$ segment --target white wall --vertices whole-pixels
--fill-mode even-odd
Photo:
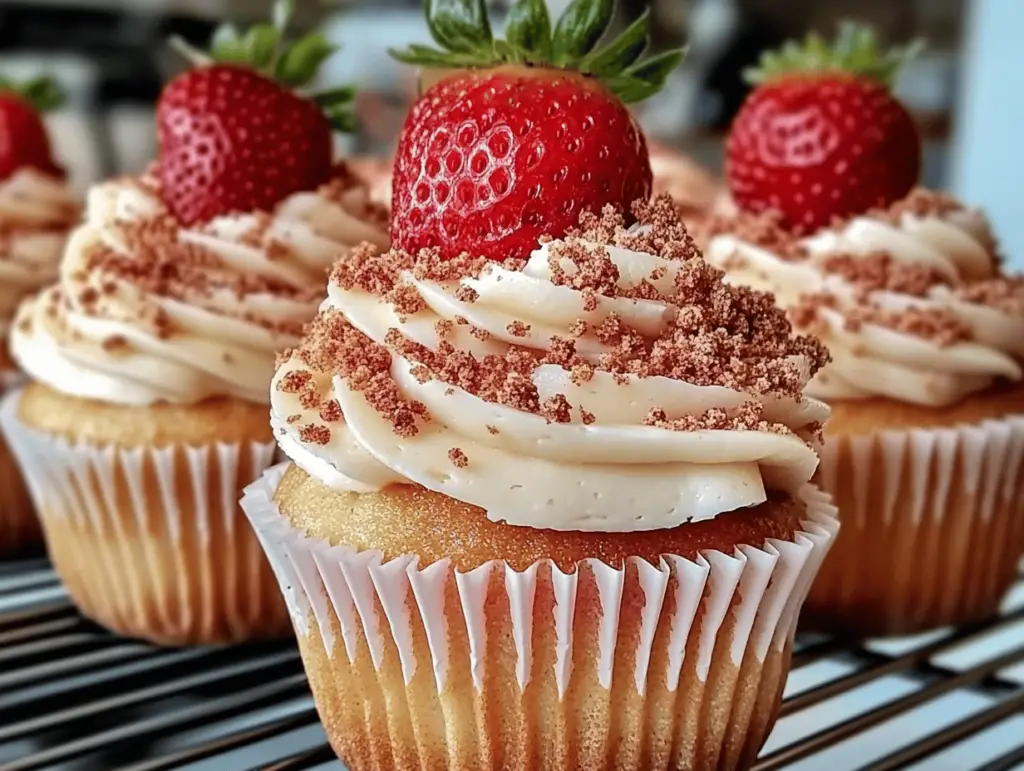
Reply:
[[[964,65],[956,124],[958,132],[952,167],[954,191],[967,201],[982,206],[992,219],[1010,264],[1015,270],[1024,271],[1024,0],[970,0],[963,61]]]

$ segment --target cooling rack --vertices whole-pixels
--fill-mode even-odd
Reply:
[[[226,649],[164,650],[110,636],[77,615],[48,564],[42,558],[0,563],[0,771],[50,768],[149,771],[177,768],[224,771],[248,769],[342,769],[326,745],[293,643]],[[863,643],[803,635],[798,640],[780,719],[756,768],[844,771],[848,769],[997,770],[1024,768],[1024,579],[1009,596],[1001,616],[985,624],[904,640]]]

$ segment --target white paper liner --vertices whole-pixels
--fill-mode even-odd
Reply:
[[[860,624],[872,634],[907,632],[968,619],[974,613],[990,613],[1017,573],[1015,567],[1024,547],[1024,414],[947,428],[878,431],[874,434],[829,437],[822,450],[817,482],[833,496],[845,528],[843,537],[826,562],[811,594],[808,610],[837,618],[846,609],[851,627]],[[871,615],[886,616],[886,624],[871,623]]]
[[[52,558],[78,605],[96,620],[124,633],[175,642],[236,641],[260,634],[261,628],[280,636],[286,616],[276,592],[267,592],[267,583],[273,581],[258,543],[251,535],[238,509],[238,478],[246,467],[258,474],[276,460],[275,442],[223,443],[208,446],[122,447],[75,443],[31,429],[16,417],[20,388],[0,399],[0,424],[24,474],[32,500],[44,524]],[[182,484],[181,464],[183,457],[189,483]],[[125,487],[132,515],[124,514]],[[210,489],[218,490],[212,502]]]
[[[241,505],[252,523],[275,572],[297,632],[308,637],[315,619],[325,649],[333,659],[344,653],[351,664],[356,660],[355,642],[360,633],[366,638],[374,666],[380,669],[387,636],[397,649],[407,686],[419,666],[431,665],[438,695],[444,690],[451,652],[445,615],[445,590],[449,581],[455,582],[469,639],[470,670],[476,691],[482,688],[486,663],[483,658],[487,629],[484,606],[488,584],[495,570],[504,576],[516,656],[516,679],[522,691],[533,675],[531,640],[536,639],[534,601],[540,567],[550,569],[555,599],[554,614],[542,622],[552,626],[556,642],[555,681],[562,698],[577,667],[595,666],[599,685],[610,690],[626,570],[613,568],[597,560],[587,560],[568,574],[546,559],[517,572],[502,561],[491,561],[465,573],[454,569],[447,559],[422,568],[414,555],[402,555],[384,563],[381,552],[356,550],[314,539],[293,528],[274,503],[273,496],[289,464],[275,465],[246,489]],[[807,520],[791,542],[771,539],[760,547],[741,545],[731,555],[712,550],[692,560],[664,554],[658,567],[632,557],[645,599],[633,676],[634,688],[643,695],[650,677],[661,677],[670,692],[677,688],[689,640],[697,634],[697,676],[704,682],[722,629],[732,629],[728,643],[732,663],[739,667],[750,649],[762,663],[772,645],[780,651],[792,638],[800,608],[813,579],[839,528],[829,497],[810,485],[800,493],[808,508]],[[601,607],[596,661],[574,661],[574,616],[580,570],[583,566],[594,575]],[[648,672],[657,627],[670,585],[674,590],[668,665],[662,672]],[[426,633],[430,662],[421,661],[414,648],[411,614],[416,614]],[[333,639],[330,611],[339,619],[343,641]],[[733,623],[723,623],[731,613]]]

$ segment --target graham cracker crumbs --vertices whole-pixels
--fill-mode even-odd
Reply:
[[[997,278],[974,282],[968,284],[957,289],[955,293],[958,298],[966,302],[981,305],[995,309],[1012,316],[1019,317],[1024,316],[1024,276],[1004,276]]]
[[[332,309],[326,309],[308,327],[306,336],[296,353],[300,360],[312,370],[337,375],[344,379],[353,390],[360,393],[375,410],[389,421],[398,435],[408,438],[417,434],[419,421],[426,417],[426,408],[421,402],[404,400],[391,374],[391,356],[387,348],[378,344],[351,325],[341,313]]]
[[[445,319],[439,319],[434,326],[437,337],[443,339],[451,336],[454,331],[454,324],[452,321]]]
[[[893,224],[898,224],[904,215],[908,214],[915,217],[942,216],[965,209],[964,205],[953,196],[940,192],[918,187],[911,191],[907,196],[891,205],[886,209],[874,209],[869,212],[869,216]]]
[[[456,289],[454,294],[457,300],[464,303],[470,304],[475,302],[479,296],[476,290],[471,287],[461,284]]]
[[[343,412],[337,400],[333,399],[328,399],[323,402],[319,412],[320,419],[327,423],[341,422],[343,419]]]
[[[427,304],[413,285],[402,282],[396,284],[387,292],[383,295],[383,299],[394,307],[396,313],[403,321],[407,316],[412,316],[426,309]]]
[[[332,435],[330,429],[325,426],[313,424],[307,424],[299,427],[298,431],[300,440],[305,443],[321,445],[325,445],[329,443]]]
[[[742,431],[755,431],[788,434],[792,432],[787,427],[781,424],[767,422],[763,418],[763,405],[754,401],[748,401],[735,410],[731,411],[721,408],[711,408],[697,415],[685,415],[674,418],[668,418],[664,409],[654,407],[643,420],[644,425],[651,426],[677,431],[731,430]]]
[[[114,352],[126,350],[129,346],[128,339],[121,335],[112,335],[102,340],[101,347],[108,352]]]
[[[568,372],[576,386],[590,381],[598,370],[609,373],[618,385],[630,384],[635,377],[668,377],[699,385],[725,386],[754,394],[770,393],[801,398],[808,367],[812,375],[829,360],[826,349],[813,338],[795,336],[783,311],[777,308],[771,295],[723,283],[723,272],[705,263],[671,201],[665,198],[632,207],[637,227],[627,227],[626,216],[607,207],[600,215],[583,214],[579,226],[561,241],[550,241],[552,280],[582,293],[585,307],[597,308],[599,296],[656,300],[675,309],[660,336],[643,335],[617,314],[608,314],[598,325],[576,320],[566,336],[552,336],[545,351],[512,344],[479,356],[454,344],[454,324],[469,325],[464,317],[438,323],[438,342],[432,348],[406,337],[400,329],[389,329],[380,345],[353,327],[338,310],[326,308],[311,325],[296,355],[309,370],[339,375],[403,436],[413,436],[427,415],[423,404],[404,399],[390,373],[392,355],[406,359],[417,382],[439,381],[448,385],[448,395],[458,388],[481,399],[540,416],[553,423],[570,423],[574,407],[564,393],[541,399],[533,378],[538,365],[555,365]],[[419,280],[449,283],[483,274],[489,261],[464,255],[453,260],[442,260],[434,249],[413,255],[394,249],[384,253],[364,244],[335,266],[331,279],[341,287],[371,293],[387,301],[405,302],[402,276],[410,272]],[[633,286],[619,286],[619,271],[609,254],[608,246],[648,252],[673,262],[671,287],[655,287],[670,273],[663,268]],[[610,350],[589,361],[578,354],[576,339],[591,334]],[[741,410],[728,416],[729,426],[775,430]],[[684,431],[687,421],[654,413],[651,421]],[[526,323],[514,319],[508,326],[509,335],[524,337],[531,331]],[[594,424],[595,415],[580,409],[583,425]],[[703,424],[726,419],[710,414],[701,416]],[[487,333],[471,326],[469,331],[482,340]],[[320,405],[334,417],[334,405]]]
[[[382,297],[388,295],[402,280],[402,273],[409,271],[418,281],[453,282],[465,278],[478,278],[489,262],[481,257],[474,258],[465,253],[453,259],[443,259],[437,250],[425,249],[414,255],[398,249],[393,249],[383,252],[374,244],[364,243],[351,250],[345,259],[338,260],[330,274],[330,280],[344,290],[358,290]],[[460,287],[476,294],[470,287]]]
[[[883,290],[923,298],[936,285],[948,284],[948,280],[937,269],[917,263],[910,263],[894,259],[890,253],[881,249],[864,254],[838,254],[830,256],[820,263],[820,268],[825,272],[839,275],[859,290],[865,292]]]
[[[865,324],[872,324],[926,340],[942,347],[973,339],[972,327],[947,308],[910,307],[897,311],[884,309],[866,297],[858,297],[851,307],[843,307],[837,298],[831,295],[818,293],[803,296],[789,312],[795,328],[811,331],[824,337],[828,327],[821,315],[822,309],[830,309],[842,315],[844,330],[857,333]]]
[[[468,467],[469,461],[465,453],[459,448],[451,448],[448,453],[448,456],[453,465],[460,469]]]
[[[531,327],[523,322],[517,320],[507,325],[507,330],[510,335],[517,337],[526,337],[529,333]]]
[[[495,426],[491,425],[488,424],[486,427],[487,431],[492,435],[498,435],[499,431]]]
[[[288,416],[286,420],[288,424],[293,424],[299,422],[304,417],[300,414],[293,414]]]
[[[545,418],[549,423],[567,423],[571,422],[571,406],[566,398],[564,394],[557,394],[542,402],[539,414]]]
[[[304,390],[310,382],[312,378],[312,373],[306,370],[292,370],[283,376],[277,383],[277,390],[286,393],[298,393]]]
[[[470,329],[470,334],[475,338],[481,341],[488,341],[491,337],[490,333],[486,330],[481,328],[474,327]]]
[[[758,213],[742,210],[735,213],[725,214],[717,214],[698,220],[694,225],[694,231],[697,241],[702,244],[707,244],[715,237],[721,235],[732,235],[740,240],[763,249],[786,261],[799,261],[807,258],[808,252],[799,240],[800,232],[788,230],[782,223],[782,215],[772,210]]]
[[[856,307],[847,313],[845,318],[848,330],[855,331],[863,324],[868,323],[885,327],[926,340],[938,346],[943,347],[973,339],[973,331],[969,324],[962,320],[953,312],[944,308],[908,308],[898,312],[889,311],[873,306],[865,304]]]
[[[144,293],[188,303],[198,298],[209,298],[218,292],[229,291],[240,300],[254,294],[268,294],[300,302],[315,302],[321,293],[318,287],[295,286],[278,279],[238,270],[227,263],[215,252],[202,246],[180,240],[181,227],[171,215],[165,214],[137,220],[119,220],[117,225],[123,251],[101,243],[93,244],[85,253],[83,273],[100,277],[103,292],[91,287],[83,291],[79,301],[87,313],[97,308],[103,294],[115,294],[119,282],[129,283]],[[249,312],[231,314],[217,309],[217,304],[210,304],[207,310],[224,313],[261,326],[274,334],[300,336],[302,329],[301,322],[266,318]],[[170,319],[158,317],[156,310],[143,309],[143,321],[149,321],[158,331],[169,334],[171,330]]]

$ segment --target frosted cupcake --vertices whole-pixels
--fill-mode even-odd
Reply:
[[[285,634],[288,619],[260,550],[236,506],[240,490],[273,461],[274,445],[266,423],[267,391],[277,352],[298,342],[303,325],[315,316],[329,264],[356,242],[389,243],[380,209],[369,203],[367,189],[343,168],[330,165],[330,129],[312,101],[295,96],[249,68],[211,64],[181,76],[167,87],[158,107],[159,163],[144,177],[115,179],[91,189],[84,223],[69,239],[58,283],[21,305],[12,334],[12,354],[35,382],[6,401],[4,427],[30,482],[54,565],[82,612],[117,632],[169,644],[226,642]]]
[[[20,299],[54,280],[67,233],[78,217],[78,203],[53,160],[48,134],[39,115],[60,100],[55,86],[47,80],[36,80],[17,88],[5,81],[0,80],[0,195],[0,395],[17,385],[20,377],[6,351],[11,322]],[[0,553],[12,551],[24,545],[38,541],[41,535],[28,495],[13,458],[0,435]]]
[[[818,481],[833,494],[844,521],[844,533],[811,591],[808,619],[822,626],[863,633],[893,634],[970,621],[992,615],[1015,577],[1024,542],[1024,514],[1018,493],[1024,480],[1024,390],[1019,385],[1024,347],[1024,281],[1002,273],[984,216],[943,195],[918,190],[893,206],[843,221],[803,239],[792,238],[769,218],[747,216],[719,223],[724,231],[710,240],[708,258],[727,269],[732,281],[777,292],[798,328],[818,334],[830,349],[834,360],[811,381],[808,392],[832,405]]]
[[[315,699],[333,748],[351,768],[736,768],[750,765],[775,719],[799,606],[836,529],[828,499],[806,484],[818,463],[813,444],[828,411],[801,392],[826,355],[814,339],[796,338],[769,296],[721,284],[721,274],[702,260],[668,200],[634,209],[641,228],[625,230],[621,214],[584,215],[579,232],[544,243],[526,260],[504,262],[362,248],[335,267],[321,311],[299,348],[282,358],[272,389],[272,422],[278,442],[295,464],[273,468],[242,499],[287,598]]]
[[[835,496],[845,532],[810,593],[807,618],[822,627],[855,634],[896,634],[974,620],[992,614],[1013,578],[1024,544],[1024,519],[1017,493],[1024,478],[1024,390],[1019,387],[1024,322],[1021,281],[1001,270],[990,228],[982,215],[944,194],[914,189],[920,169],[920,139],[910,115],[889,90],[900,64],[916,47],[883,53],[870,30],[846,25],[832,44],[815,37],[767,54],[750,76],[756,87],[736,117],[727,144],[727,178],[739,212],[707,222],[703,241],[708,259],[728,272],[730,281],[774,292],[798,328],[821,335],[834,361],[813,379],[808,392],[833,405],[817,481]]]

